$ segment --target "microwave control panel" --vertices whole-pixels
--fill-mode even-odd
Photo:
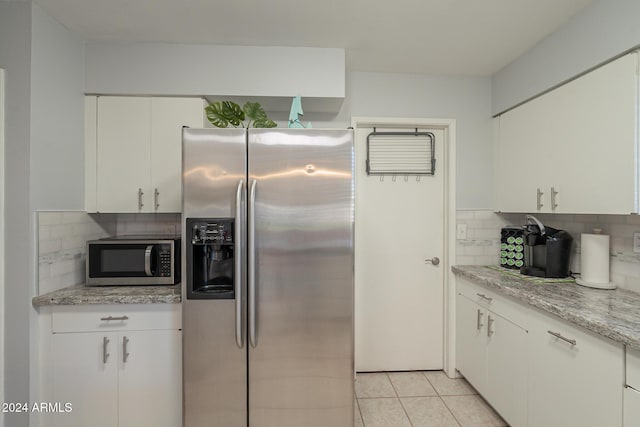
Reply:
[[[171,277],[172,273],[172,262],[173,264],[171,245],[163,245],[165,244],[159,246],[159,277]]]
[[[191,227],[192,233],[191,238],[192,244],[233,244],[234,238],[234,219],[220,219],[218,220],[206,220],[193,222]]]

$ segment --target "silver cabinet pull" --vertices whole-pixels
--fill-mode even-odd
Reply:
[[[440,261],[438,257],[434,257],[431,259],[425,259],[425,263],[430,263],[435,266],[439,265]]]
[[[123,338],[123,363],[126,363],[128,358],[129,354],[127,351],[127,345],[130,340],[125,336]]]
[[[138,193],[138,201],[139,211],[141,211],[144,205],[143,202],[143,197],[144,193],[142,190],[142,188],[139,188]]]
[[[537,210],[540,211],[544,205],[542,202],[542,197],[544,194],[545,193],[541,191],[540,188],[537,188]]]
[[[254,349],[257,344],[257,335],[256,288],[256,271],[257,264],[256,260],[255,239],[255,198],[257,181],[253,180],[250,187],[248,217],[248,255],[249,259],[248,263],[249,269],[248,286],[249,296],[249,338],[250,344]]]
[[[574,339],[570,339],[565,337],[561,335],[561,333],[548,330],[547,332],[551,335],[570,344],[574,346],[577,345],[577,341]]]
[[[482,316],[485,314],[479,309],[477,309],[477,330],[479,330],[483,327],[482,318]]]
[[[107,360],[110,355],[107,350],[107,346],[110,341],[107,337],[103,337],[103,364],[107,364]]]
[[[492,330],[492,326],[495,321],[490,315],[488,315],[487,328],[487,336],[489,337],[495,332]]]
[[[493,298],[487,296],[483,294],[477,293],[476,295],[483,299],[484,300],[490,303],[491,301],[492,303]]]
[[[236,343],[239,348],[243,348],[244,344],[243,340],[242,321],[243,316],[242,309],[243,284],[242,269],[243,262],[242,257],[242,245],[239,243],[243,241],[244,237],[242,211],[242,203],[243,197],[244,181],[240,180],[237,187],[235,205],[235,237],[236,243],[234,246],[235,270],[234,274],[235,278],[236,318],[235,327]]]
[[[155,210],[157,211],[160,205],[159,204],[159,194],[160,194],[157,188],[155,188],[154,191],[154,200]]]
[[[125,315],[123,316],[116,317],[112,316],[104,317],[100,318],[101,321],[125,321],[129,319],[128,316]]]
[[[558,206],[557,201],[556,203],[556,198],[558,194],[558,191],[555,190],[555,187],[551,187],[551,209],[555,211]]]

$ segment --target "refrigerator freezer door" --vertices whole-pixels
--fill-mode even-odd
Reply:
[[[309,130],[289,129],[253,130],[249,131],[249,187],[254,186],[254,204],[249,210],[249,222],[253,221],[255,250],[248,253],[250,276],[255,273],[255,292],[249,284],[249,300],[255,299],[255,310],[249,306],[249,414],[251,427],[352,427],[354,418],[353,363],[353,138],[350,130]]]
[[[239,326],[241,335],[245,334],[246,324],[238,324],[238,308],[242,308],[246,302],[243,298],[237,308],[235,299],[188,299],[185,292],[190,283],[183,283],[182,290],[183,318],[183,345],[184,427],[247,427],[247,347],[237,334]],[[183,129],[183,260],[183,278],[187,278],[187,267],[186,252],[190,246],[187,240],[186,218],[236,218],[239,182],[246,180],[246,132],[241,129]],[[236,291],[236,295],[245,295],[244,291]],[[245,216],[242,212],[239,216],[243,222]],[[239,271],[244,276],[242,266]]]

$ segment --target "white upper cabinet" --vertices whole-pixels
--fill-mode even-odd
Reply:
[[[85,203],[87,212],[145,213],[160,212],[181,212],[181,131],[183,126],[202,127],[204,123],[203,112],[204,102],[199,98],[169,98],[101,96],[87,97],[85,126],[86,142],[86,182]]]
[[[632,53],[595,70],[554,90],[499,116],[498,167],[498,210],[505,212],[532,212],[622,214],[637,213],[638,179],[637,175],[638,117],[638,53]]]

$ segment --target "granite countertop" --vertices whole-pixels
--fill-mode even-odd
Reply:
[[[572,283],[542,283],[516,274],[485,266],[453,266],[452,271],[459,276],[537,308],[635,349],[640,351],[640,293],[622,289],[608,290],[588,288]]]
[[[48,305],[79,305],[102,304],[146,304],[177,303],[181,303],[181,289],[180,284],[171,286],[107,286],[89,287],[82,284],[65,288],[32,298],[32,305],[36,307]]]

